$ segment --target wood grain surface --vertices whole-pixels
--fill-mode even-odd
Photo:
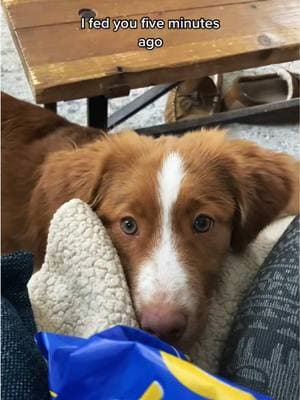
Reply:
[[[108,0],[99,1],[67,0],[3,0],[3,4],[10,27],[27,75],[37,102],[44,103],[114,93],[126,93],[131,89],[203,76],[208,74],[225,72],[263,65],[299,59],[300,27],[300,2],[296,0],[260,0],[256,1],[238,0],[188,0],[183,2],[174,0],[132,1],[119,0],[112,2]],[[122,18],[139,19],[144,16],[165,21],[182,17],[190,19],[219,19],[222,27],[217,30],[212,29],[176,30],[162,29],[144,30],[138,29],[117,31],[80,29],[80,20],[79,11],[87,6],[95,12],[97,18]],[[164,46],[159,49],[148,50],[137,47],[137,40],[142,37],[163,38]]]

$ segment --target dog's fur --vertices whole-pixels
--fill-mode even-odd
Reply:
[[[189,133],[180,138],[171,136],[158,139],[140,136],[133,132],[106,135],[97,130],[72,124],[51,112],[2,94],[2,253],[11,252],[22,248],[34,252],[37,269],[41,266],[45,250],[48,227],[54,212],[65,202],[76,197],[89,204],[103,221],[121,258],[139,318],[149,330],[160,331],[160,324],[175,328],[179,318],[185,323],[179,335],[164,335],[165,326],[161,336],[178,345],[190,344],[205,322],[207,303],[218,271],[229,250],[242,251],[265,226],[281,215],[297,215],[299,208],[299,163],[290,156],[263,149],[248,141],[229,139],[224,132],[215,130]],[[198,214],[209,215],[215,222],[206,233],[195,233],[193,221]],[[119,226],[122,218],[132,216],[139,226],[134,235],[126,235]]]

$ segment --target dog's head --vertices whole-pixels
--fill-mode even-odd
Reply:
[[[289,204],[296,181],[296,163],[288,156],[261,149],[254,144],[246,141],[228,139],[222,131],[188,133],[180,138],[171,137],[158,139],[141,137],[132,132],[115,135],[73,151],[63,151],[52,155],[44,165],[42,176],[34,192],[35,210],[41,205],[52,214],[64,202],[72,198],[79,198],[91,205],[104,223],[117,250],[124,268],[139,321],[142,327],[169,342],[185,349],[192,343],[195,336],[199,334],[206,322],[207,304],[219,270],[226,255],[230,249],[240,251]]]

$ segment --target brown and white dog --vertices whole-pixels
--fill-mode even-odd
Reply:
[[[299,209],[299,163],[290,156],[263,149],[248,141],[230,139],[221,131],[216,130],[188,133],[180,138],[166,137],[155,139],[128,132],[106,136],[97,130],[74,125],[49,111],[2,94],[2,252],[10,252],[21,248],[34,252],[37,269],[41,266],[45,250],[48,227],[54,212],[65,202],[73,198],[79,198],[90,205],[105,225],[118,252],[125,271],[138,317],[143,328],[176,345],[186,348],[205,325],[208,301],[221,264],[230,250],[241,251],[255,238],[259,231],[279,216],[297,214]]]

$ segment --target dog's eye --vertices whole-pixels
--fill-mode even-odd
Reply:
[[[132,218],[130,217],[126,217],[122,219],[120,224],[122,231],[128,235],[133,235],[137,232],[138,228],[136,221]]]
[[[195,219],[193,223],[193,228],[196,233],[204,233],[206,232],[213,227],[214,221],[213,219],[206,215],[202,214],[199,214]]]

